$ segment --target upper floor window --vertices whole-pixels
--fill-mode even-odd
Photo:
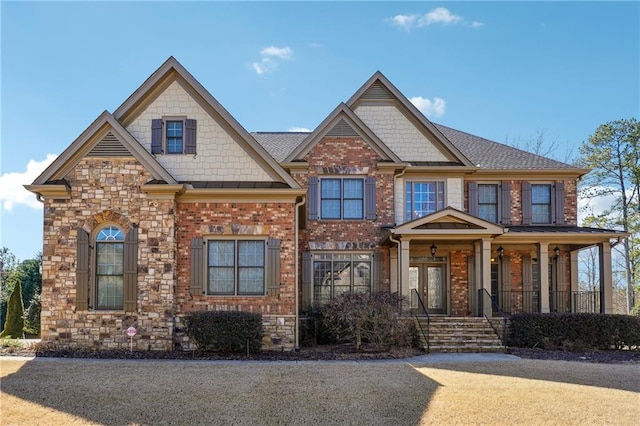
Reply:
[[[428,215],[444,208],[445,199],[444,182],[406,182],[406,196],[405,200],[406,208],[405,220],[410,221]]]
[[[172,154],[183,154],[183,121],[166,121],[166,139],[167,153]]]
[[[323,178],[321,181],[321,219],[362,219],[364,208],[364,183],[362,178]]]
[[[313,220],[321,219],[330,220],[373,220],[377,219],[376,208],[376,181],[374,176],[358,177],[324,177],[310,176],[308,183],[308,219]]]
[[[551,186],[550,184],[532,184],[531,189],[532,223],[547,224],[552,222],[552,214],[551,216],[552,209]]]
[[[165,117],[158,119],[152,119],[151,131],[151,150],[152,154],[196,154],[197,120],[183,117]]]
[[[96,309],[120,310],[123,308],[124,284],[124,243],[125,237],[121,229],[115,226],[109,226],[100,230],[96,237],[96,273],[95,275]]]
[[[478,184],[478,217],[491,222],[498,223],[498,184]]]

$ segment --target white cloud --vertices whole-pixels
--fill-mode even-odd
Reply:
[[[410,15],[397,15],[387,20],[392,24],[390,25],[396,26],[403,29],[409,30],[414,26],[417,21],[419,16],[415,14]]]
[[[290,132],[311,132],[311,130],[303,127],[292,127],[287,130]]]
[[[273,59],[288,60],[292,59],[294,53],[292,49],[287,46],[283,47],[269,46],[264,48],[259,52],[262,57],[261,60],[252,63],[252,67],[257,74],[260,75],[268,72],[272,72],[278,69],[278,62]]]
[[[40,161],[30,160],[28,163],[24,172],[11,172],[0,175],[0,202],[4,210],[11,212],[14,206],[22,204],[31,208],[38,209],[42,208],[42,204],[36,200],[35,195],[24,189],[23,185],[32,183],[35,178],[39,176],[58,156],[53,154],[48,154],[45,160]]]
[[[443,98],[435,97],[431,100],[419,96],[410,98],[409,101],[425,115],[431,117],[440,117],[445,114],[446,106],[446,102]]]
[[[469,23],[462,16],[454,14],[446,8],[442,7],[438,7],[421,16],[418,14],[400,14],[386,20],[392,25],[408,31],[414,28],[438,24],[442,25],[459,24],[465,24],[469,27],[476,28],[483,26],[483,23],[475,20]]]
[[[463,19],[461,16],[453,14],[447,9],[443,7],[439,7],[424,15],[419,21],[419,25],[444,24],[442,25],[454,24],[459,22]]]

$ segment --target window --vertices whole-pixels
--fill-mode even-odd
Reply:
[[[532,223],[548,224],[552,222],[551,212],[552,212],[551,184],[532,184],[531,188]]]
[[[405,220],[410,221],[428,215],[444,208],[444,182],[406,182],[406,197],[405,201],[406,207],[406,215]]]
[[[265,240],[208,240],[207,245],[207,294],[214,295],[265,295]]]
[[[498,223],[498,184],[478,184],[478,217],[491,222]]]
[[[181,117],[166,117],[161,119],[153,119],[151,127],[151,150],[152,154],[196,154],[197,120]]]
[[[314,255],[313,268],[313,283],[314,299],[315,303],[324,303],[342,294],[349,293],[367,293],[371,292],[372,280],[372,254],[342,253],[323,253]]]
[[[96,237],[96,273],[95,278],[96,282],[95,286],[96,296],[96,309],[101,309],[118,310],[123,308],[124,274],[124,234],[120,229],[114,226],[109,226],[99,231]]]
[[[166,121],[166,139],[167,153],[172,154],[183,154],[183,121]]]
[[[361,178],[324,178],[320,180],[321,186],[321,219],[363,219],[364,209],[364,180]]]

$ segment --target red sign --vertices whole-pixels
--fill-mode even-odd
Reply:
[[[127,335],[130,337],[132,337],[136,335],[137,329],[132,326],[130,326],[126,331]]]

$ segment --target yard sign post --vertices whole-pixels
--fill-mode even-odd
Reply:
[[[133,338],[136,334],[137,331],[135,327],[131,326],[126,330],[127,335],[130,337],[130,350],[132,353],[133,345]]]

